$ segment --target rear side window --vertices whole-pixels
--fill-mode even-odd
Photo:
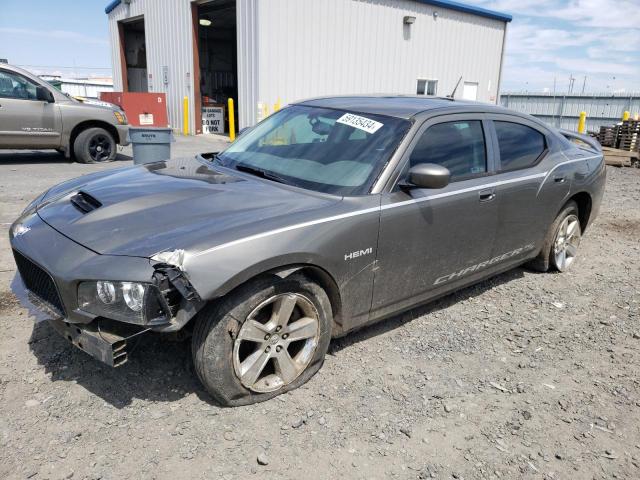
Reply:
[[[524,125],[510,122],[494,121],[495,128],[499,145],[501,165],[501,170],[504,171],[516,170],[533,166],[546,148],[546,144],[544,135],[534,129]]]
[[[422,135],[411,154],[410,161],[410,167],[422,163],[432,163],[441,165],[449,169],[451,173],[452,180],[461,180],[486,173],[487,169],[486,151],[482,123],[478,121],[462,121],[441,123],[429,127]]]

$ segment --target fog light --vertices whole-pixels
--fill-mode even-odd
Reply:
[[[123,282],[122,287],[123,296],[126,304],[130,309],[136,312],[141,311],[143,306],[144,300],[145,289],[144,285],[139,283]]]
[[[115,302],[116,298],[116,291],[115,286],[112,282],[104,281],[98,281],[96,285],[97,294],[99,298],[103,303],[107,304],[111,304]]]

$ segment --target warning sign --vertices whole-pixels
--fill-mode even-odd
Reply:
[[[143,114],[139,114],[139,124],[142,126],[149,125],[153,125],[154,121],[153,114],[149,113],[141,113]]]
[[[202,108],[202,132],[206,134],[213,133],[224,133],[224,108],[220,106],[207,106]]]

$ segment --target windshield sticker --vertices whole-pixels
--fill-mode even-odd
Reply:
[[[357,128],[371,134],[375,133],[375,132],[385,125],[375,121],[364,117],[349,113],[346,113],[335,122]]]

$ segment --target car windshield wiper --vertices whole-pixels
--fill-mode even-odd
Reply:
[[[225,162],[220,153],[214,153],[210,160],[211,163],[217,162],[220,165],[224,166]]]
[[[278,176],[277,174],[244,164],[236,164],[235,167],[236,170],[248,173],[270,180],[285,184],[289,184],[289,182],[282,177]]]

